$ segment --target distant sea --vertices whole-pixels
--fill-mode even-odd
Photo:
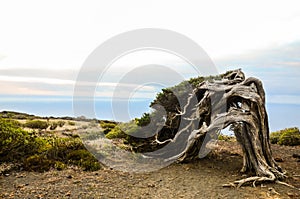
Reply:
[[[27,113],[42,116],[53,116],[57,117],[66,116],[74,116],[73,110],[72,106],[73,106],[72,98],[68,97],[58,98],[41,97],[19,96],[18,97],[14,96],[6,97],[8,96],[0,96],[0,111],[7,110]],[[274,131],[282,129],[289,127],[300,127],[300,105],[292,104],[276,104],[268,103],[267,108],[269,118],[270,130]],[[112,111],[111,101],[107,100],[96,100],[95,105],[96,119],[104,119],[115,120]],[[132,119],[140,116],[144,113],[150,111],[149,105],[152,100],[138,100],[129,103],[129,114]]]

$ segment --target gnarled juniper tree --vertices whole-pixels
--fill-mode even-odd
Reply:
[[[265,94],[261,80],[251,77],[246,79],[244,73],[240,70],[234,70],[213,78],[192,79],[187,83],[192,83],[195,87],[192,92],[179,92],[181,97],[185,95],[184,99],[178,99],[172,90],[165,90],[157,96],[156,100],[152,103],[152,107],[159,113],[163,107],[166,114],[164,124],[156,133],[152,138],[152,144],[157,147],[171,144],[178,145],[176,152],[171,151],[166,156],[168,160],[176,160],[180,162],[198,158],[200,153],[205,153],[205,146],[211,138],[216,136],[221,130],[231,125],[237,139],[242,148],[243,154],[243,165],[241,171],[246,172],[251,171],[255,173],[255,176],[234,182],[240,186],[245,183],[249,182],[276,181],[280,180],[286,177],[282,170],[277,164],[272,156],[269,139],[269,134],[268,117],[265,106]],[[186,85],[181,85],[181,89],[185,86]],[[161,106],[154,106],[158,104]]]

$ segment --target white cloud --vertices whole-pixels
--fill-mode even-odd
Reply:
[[[246,51],[250,49],[254,50],[269,46],[293,41],[299,39],[300,28],[299,1],[253,1],[249,2],[229,0],[225,1],[193,1],[185,2],[173,0],[142,2],[138,0],[118,1],[114,0],[105,2],[101,1],[60,1],[42,2],[37,0],[19,1],[1,1],[0,6],[0,22],[1,26],[0,39],[0,53],[8,56],[0,62],[0,68],[20,67],[24,68],[47,69],[54,68],[58,69],[65,68],[78,70],[86,58],[96,47],[107,39],[122,32],[138,28],[153,27],[170,29],[186,35],[201,45],[211,57],[218,58]]]

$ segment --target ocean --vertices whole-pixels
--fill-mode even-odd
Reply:
[[[74,117],[73,108],[73,103],[72,98],[68,97],[53,98],[41,97],[37,98],[37,97],[24,96],[20,97],[12,96],[9,97],[5,96],[0,96],[0,111],[5,111],[3,110],[22,112],[42,116],[52,116],[57,117],[66,116],[70,116]],[[294,104],[279,104],[267,103],[267,109],[269,120],[270,130],[274,131],[290,127],[300,127],[300,105]],[[119,117],[114,117],[114,115],[118,115],[118,109],[114,114],[112,111],[112,105],[111,101],[107,100],[96,100],[95,103],[95,111],[97,119],[102,119],[115,120]],[[128,104],[128,112],[131,119],[139,117],[144,113],[150,111],[149,105],[151,101],[150,99],[146,100],[141,100],[133,101]]]

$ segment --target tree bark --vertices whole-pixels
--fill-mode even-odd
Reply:
[[[186,103],[180,111],[172,115],[172,119],[177,122],[181,120],[184,126],[180,128],[173,138],[164,140],[158,140],[159,132],[157,133],[155,141],[158,145],[169,143],[177,143],[184,133],[186,139],[185,144],[180,153],[168,157],[168,160],[176,160],[180,162],[187,161],[197,158],[203,154],[205,155],[206,146],[212,138],[216,138],[219,132],[226,127],[231,126],[242,149],[243,153],[243,161],[242,172],[254,172],[256,176],[234,182],[239,186],[248,182],[275,181],[283,179],[286,177],[282,170],[273,158],[270,146],[268,117],[265,106],[265,94],[261,80],[252,77],[245,79],[244,73],[240,70],[235,70],[225,76],[220,80],[202,82],[196,87],[186,101]]]

